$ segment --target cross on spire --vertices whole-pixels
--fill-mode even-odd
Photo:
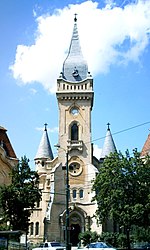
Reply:
[[[75,14],[74,20],[76,23],[77,19],[77,14],[75,12],[74,16]]]
[[[107,124],[108,128],[106,129],[110,130],[110,123],[108,122]]]
[[[44,126],[45,126],[44,131],[47,131],[47,125],[49,124],[45,123]]]

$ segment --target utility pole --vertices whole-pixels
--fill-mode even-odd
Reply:
[[[70,194],[69,189],[69,173],[68,158],[68,152],[66,152],[66,250],[70,250],[69,235],[70,237],[69,233],[70,231],[69,224],[69,192]]]
[[[57,145],[54,146],[58,148],[59,148],[65,151],[66,155],[66,164],[65,168],[66,172],[66,218],[65,233],[65,240],[66,250],[70,250],[71,249],[70,240],[70,234],[69,219],[69,198],[70,192],[69,177],[69,173],[68,158],[68,151],[62,148],[61,147],[58,143]],[[64,170],[64,167],[63,168]]]

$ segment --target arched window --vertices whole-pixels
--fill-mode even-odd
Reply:
[[[83,189],[80,189],[79,194],[80,199],[83,199],[83,194],[84,196]]]
[[[76,198],[77,193],[75,189],[73,191],[73,199],[77,199]]]
[[[30,235],[33,235],[34,233],[34,226],[33,222],[31,222],[30,227]]]
[[[40,201],[37,201],[37,206],[39,209],[40,205]]]
[[[71,140],[78,140],[78,127],[77,123],[74,123],[71,127]]]
[[[35,235],[39,235],[39,222],[36,222],[35,229]]]

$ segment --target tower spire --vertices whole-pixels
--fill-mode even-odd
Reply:
[[[82,54],[79,38],[77,24],[77,14],[75,14],[74,21],[74,26],[71,41],[69,49],[68,54],[63,64],[62,76],[64,79],[65,80],[72,82],[78,82],[83,80],[87,78],[88,72],[87,62],[85,60]]]
[[[107,129],[106,135],[103,148],[102,149],[101,158],[100,156],[100,161],[104,161],[103,160],[107,155],[108,157],[110,153],[113,153],[117,151],[112,135],[110,129],[110,124],[108,121],[107,126],[108,126]]]
[[[49,139],[47,131],[47,125],[49,124],[45,123],[44,126],[44,130],[39,146],[35,159],[50,159],[52,160],[54,158],[53,155]]]

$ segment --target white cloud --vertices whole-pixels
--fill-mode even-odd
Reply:
[[[58,127],[53,127],[55,128],[47,128],[47,131],[51,133],[58,133]],[[44,131],[44,128],[42,127],[37,127],[36,130],[40,131]]]
[[[83,3],[75,5],[71,4],[63,9],[55,10],[53,15],[44,15],[37,18],[37,29],[34,44],[30,46],[24,45],[18,45],[17,47],[15,60],[13,65],[10,67],[13,73],[13,77],[20,80],[22,84],[30,84],[34,82],[39,82],[52,93],[54,93],[56,89],[56,81],[62,69],[63,60],[65,60],[70,43],[73,27],[73,21],[74,13],[78,13],[78,28],[81,46],[84,56],[88,62],[89,70],[93,76],[108,72],[110,65],[115,64],[127,64],[129,61],[138,62],[140,57],[149,43],[150,21],[150,1],[139,0],[135,3],[130,3],[123,7],[117,7],[113,1],[109,0],[104,8],[100,9],[97,2],[87,1]]]
[[[98,159],[100,159],[101,154],[102,150],[103,149],[99,148],[99,146],[95,144],[93,146],[93,155]]]
[[[37,90],[34,88],[30,88],[30,92],[33,96],[34,95],[37,93]]]

